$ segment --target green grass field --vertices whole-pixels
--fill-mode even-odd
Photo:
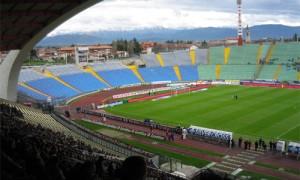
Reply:
[[[218,86],[210,88],[206,91],[180,95],[167,99],[155,101],[148,101],[126,104],[105,109],[109,112],[123,116],[142,120],[145,118],[150,118],[159,123],[175,126],[179,125],[187,127],[190,125],[194,125],[216,129],[232,131],[236,138],[241,135],[253,138],[262,137],[268,139],[277,139],[300,141],[300,90],[294,89],[283,89],[260,87],[226,86]],[[235,94],[239,96],[238,100],[234,100],[233,97]]]

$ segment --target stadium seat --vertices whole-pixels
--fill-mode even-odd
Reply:
[[[196,64],[208,64],[208,60],[207,62],[208,58],[207,56],[208,52],[208,49],[195,49],[196,57]]]
[[[291,64],[298,61],[299,63],[300,53],[300,43],[296,43],[295,42],[291,43],[279,43],[274,46],[273,52],[270,60],[270,64]]]
[[[190,65],[188,66],[180,66],[180,69],[183,82],[184,81],[197,81],[199,79],[198,76],[199,78],[198,73],[197,66],[193,65],[195,66]]]
[[[83,92],[89,92],[99,90],[107,87],[106,85],[98,80],[90,74],[86,73],[79,73],[75,74],[71,74],[65,75],[60,76],[60,78],[69,84]]]
[[[156,54],[152,53],[153,54],[141,54],[141,57],[144,62],[145,62],[147,67],[160,66],[160,64],[156,59]]]
[[[209,50],[209,64],[224,64],[224,47],[222,46],[218,47],[211,47]]]
[[[78,93],[74,90],[70,88],[65,86],[57,81],[51,78],[45,78],[37,80],[28,82],[27,83],[27,84],[40,91],[56,98],[62,99],[71,97],[77,95]]]
[[[47,96],[43,95],[33,91],[22,86],[18,85],[17,90],[18,88],[18,92],[20,92],[20,93],[33,98],[33,99],[40,100],[44,101],[47,100]]]
[[[256,65],[222,65],[222,71],[221,69],[220,79],[225,80],[250,80],[254,79],[255,75],[256,67]]]
[[[173,67],[150,67],[148,68],[140,68],[139,71],[143,78],[146,82],[167,81],[178,81],[178,80],[175,73],[173,69]]]
[[[277,67],[277,65],[263,65],[261,72],[260,71],[258,78],[256,79],[267,80],[274,80],[274,75],[276,71]]]
[[[216,65],[199,65],[198,67],[199,79],[202,80],[216,80],[216,72],[215,74]]]
[[[131,70],[127,69],[114,69],[116,70],[104,71],[98,71],[97,73],[103,78],[111,85],[115,87],[120,86],[136,84],[139,84],[140,82],[140,80],[135,76]]]
[[[231,49],[230,55],[229,59],[228,64],[256,64],[256,61],[257,53],[259,45],[253,44],[255,45],[234,46],[230,47]]]

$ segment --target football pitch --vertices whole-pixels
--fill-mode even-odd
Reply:
[[[244,136],[250,138],[255,138],[262,137],[268,139],[280,139],[285,140],[300,141],[300,90],[294,89],[285,89],[261,87],[227,86],[214,86],[205,91],[184,94],[171,97],[171,98],[154,101],[148,101],[126,104],[105,109],[114,114],[141,120],[148,118],[152,119],[157,123],[175,126],[181,126],[188,127],[192,125],[234,132],[234,137]],[[238,95],[238,100],[234,99],[234,95]]]

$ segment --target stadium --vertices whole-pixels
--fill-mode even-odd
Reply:
[[[5,179],[82,179],[134,179],[142,173],[146,174],[146,179],[299,179],[300,131],[300,43],[289,41],[274,41],[239,44],[241,40],[237,38],[238,44],[217,46],[143,54],[136,58],[125,61],[114,59],[102,62],[92,63],[23,67],[17,60],[25,56],[21,50],[18,54],[9,53],[0,66],[5,74],[0,79],[3,84],[0,101],[1,133],[1,163],[6,166],[1,167],[1,176]],[[14,45],[25,48],[24,53],[46,34],[51,28],[60,24],[55,18],[44,22],[51,27],[43,33],[42,26],[33,27],[32,32],[39,37],[20,38],[12,43],[8,42],[14,36],[24,36],[21,34],[7,35],[5,29],[2,33],[1,51],[16,51]],[[81,4],[71,3],[70,12],[61,21],[90,6],[98,1],[88,1]],[[37,1],[27,11],[27,16],[35,15],[41,2]],[[7,6],[14,5],[6,10],[6,14],[21,13],[14,9],[18,3],[2,2]],[[61,7],[58,2],[57,7],[63,9],[68,5]],[[15,82],[15,86],[11,86],[10,82]],[[8,66],[13,68],[8,72]],[[8,60],[15,61],[9,64]]]

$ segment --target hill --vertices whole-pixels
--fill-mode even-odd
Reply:
[[[185,29],[165,29],[161,28],[145,29],[141,29],[129,31],[100,31],[88,33],[79,33],[59,35],[55,36],[47,37],[40,41],[37,46],[58,46],[76,44],[87,44],[106,43],[110,43],[114,40],[119,39],[131,39],[135,37],[140,41],[155,41],[160,42],[168,40],[192,40],[196,41],[207,40],[212,40],[223,39],[226,37],[232,37],[236,36],[236,29],[232,28],[221,28],[207,27],[209,28]],[[251,39],[273,38],[288,37],[292,37],[294,33],[300,34],[300,27],[294,27],[279,25],[260,25],[251,27]]]

